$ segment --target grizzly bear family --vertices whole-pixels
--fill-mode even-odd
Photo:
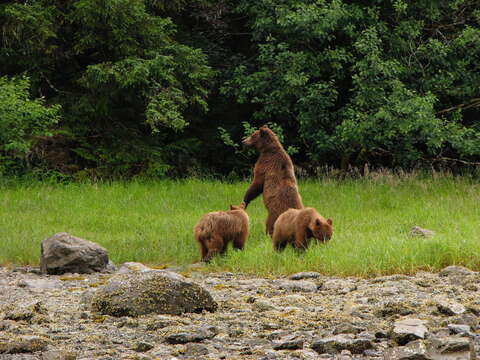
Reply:
[[[201,247],[202,261],[208,261],[217,254],[224,254],[231,240],[235,249],[243,249],[249,231],[248,222],[249,218],[245,210],[250,202],[263,193],[264,204],[268,212],[266,223],[266,232],[272,237],[275,250],[282,250],[290,242],[296,249],[303,250],[308,247],[308,239],[313,237],[319,241],[325,241],[331,238],[333,231],[332,220],[323,218],[314,208],[304,208],[298,187],[291,158],[284,149],[275,133],[265,125],[243,141],[244,145],[255,149],[258,153],[258,158],[254,168],[254,179],[245,194],[243,202],[239,207],[231,206],[231,210],[226,212],[221,211],[208,213],[198,222],[194,229],[195,237]]]

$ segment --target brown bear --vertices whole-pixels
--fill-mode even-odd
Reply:
[[[245,204],[237,206],[230,205],[230,211],[220,211],[207,213],[201,218],[194,228],[194,235],[201,248],[202,261],[209,262],[214,255],[225,253],[229,242],[232,241],[234,249],[243,249],[246,240],[249,232],[249,217],[245,210]]]
[[[245,194],[244,199],[246,206],[254,199],[263,192],[264,204],[268,211],[268,217],[266,221],[266,232],[271,236],[273,233],[274,224],[278,216],[290,208],[299,209],[303,208],[301,197],[298,188],[292,161],[290,157],[283,148],[278,138],[274,132],[266,126],[263,126],[249,137],[243,141],[243,145],[255,148],[259,156],[254,168],[254,177],[252,182]]]
[[[283,250],[289,242],[297,249],[302,250],[308,248],[308,240],[313,237],[319,241],[323,242],[330,239],[333,233],[333,223],[331,219],[326,219],[319,214],[314,208],[309,207],[300,210],[296,209],[290,209],[280,215],[275,223],[274,228],[273,238],[272,238],[274,249],[279,250]]]

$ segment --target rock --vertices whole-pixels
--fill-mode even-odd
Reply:
[[[322,290],[333,291],[336,293],[345,294],[349,293],[357,288],[356,284],[349,280],[339,279],[335,279],[333,280],[328,280],[324,282],[322,286]]]
[[[461,336],[468,336],[472,335],[470,326],[468,325],[452,324],[448,324],[448,329],[449,329],[451,334],[457,334]]]
[[[47,309],[43,305],[40,301],[36,301],[29,304],[17,304],[9,306],[5,311],[4,319],[16,321],[24,321],[31,322],[34,317],[40,315],[47,315],[48,313]]]
[[[257,311],[261,312],[274,310],[278,310],[276,307],[267,300],[256,300],[253,304],[253,308]]]
[[[321,277],[321,274],[317,272],[301,272],[293,274],[288,278],[291,280],[298,280],[309,279],[313,279]]]
[[[133,348],[134,351],[139,352],[145,352],[150,350],[154,347],[152,344],[141,341],[141,342],[136,343],[134,347]]]
[[[346,333],[353,334],[358,334],[365,330],[365,328],[359,327],[354,325],[350,323],[342,323],[335,327],[335,328],[333,332],[334,335],[341,334],[348,334]]]
[[[40,266],[42,274],[53,274],[55,275],[67,273],[87,273],[99,272],[105,270],[109,263],[108,254],[106,250],[98,244],[72,236],[67,233],[58,233],[44,240],[41,245],[41,253]]]
[[[412,318],[409,318],[397,321],[396,321],[393,328],[391,332],[391,338],[396,341],[396,343],[400,345],[404,345],[411,341],[419,339],[424,339],[426,334],[428,330],[425,326],[425,321],[417,319]]]
[[[369,349],[373,347],[371,340],[363,338],[356,338],[352,335],[348,334],[343,334],[339,335],[333,336],[332,337],[316,339],[312,342],[311,347],[315,351],[320,354],[327,353],[339,353],[343,350],[348,350],[355,354],[360,354],[367,349]]]
[[[475,272],[465,267],[452,265],[445,268],[440,271],[438,275],[441,277],[456,276],[464,276],[474,274]]]
[[[405,346],[403,346],[386,349],[384,359],[393,360],[433,360],[427,353],[427,348],[425,344],[420,340],[415,340],[417,341],[412,341]]]
[[[304,340],[300,337],[295,335],[291,335],[280,339],[279,341],[275,341],[273,345],[273,349],[276,350],[292,350],[299,349],[303,348],[304,342]]]
[[[439,312],[445,315],[449,316],[462,314],[466,311],[465,307],[461,304],[457,302],[443,300],[439,300],[436,305]]]
[[[48,347],[49,341],[45,338],[38,336],[25,335],[17,338],[14,338],[0,345],[0,353],[14,354],[23,353],[31,353],[39,351],[44,351]]]
[[[429,344],[430,346],[429,350],[434,356],[433,358],[436,360],[450,359],[461,360],[473,360],[476,358],[474,346],[472,340],[468,338],[464,337],[443,337],[441,338],[434,338],[429,340]]]
[[[77,355],[75,352],[63,350],[53,350],[51,351],[47,351],[42,353],[42,360],[75,360],[77,359]]]
[[[170,344],[183,344],[193,342],[198,342],[215,337],[217,335],[217,331],[215,327],[209,326],[211,327],[204,327],[188,329],[182,332],[173,333],[169,335],[165,338],[165,341]]]
[[[201,344],[197,343],[187,343],[186,346],[185,356],[195,356],[197,359],[200,355],[201,356],[209,354],[209,349],[205,346]]]
[[[17,286],[22,287],[36,289],[59,289],[63,288],[64,285],[63,285],[62,281],[53,279],[23,279],[19,281],[18,280]]]
[[[395,315],[399,315],[404,316],[412,314],[414,312],[412,308],[407,304],[403,302],[397,301],[389,301],[378,311],[377,312],[378,315],[382,317],[387,317]]]
[[[298,280],[277,280],[273,282],[281,289],[294,292],[313,292],[317,291],[318,286],[313,282],[312,281]]]
[[[431,237],[435,235],[435,232],[431,230],[425,229],[418,226],[414,226],[410,231],[410,235],[412,236],[416,236]]]
[[[187,312],[216,311],[217,304],[206,290],[194,283],[189,282],[178,274],[164,271],[156,271],[133,274],[127,274],[115,276],[103,287],[98,290],[92,297],[92,309],[106,315],[119,316],[137,316],[151,313],[164,314],[181,314]]]
[[[137,273],[142,272],[152,271],[153,269],[150,268],[141,263],[135,262],[125,262],[127,263],[123,263],[117,271],[117,275],[118,274]]]

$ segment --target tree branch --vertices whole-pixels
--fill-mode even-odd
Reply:
[[[464,103],[445,109],[439,111],[435,114],[438,115],[443,113],[447,113],[455,110],[472,108],[473,107],[480,107],[480,98],[475,98],[470,101],[471,102],[465,103]]]

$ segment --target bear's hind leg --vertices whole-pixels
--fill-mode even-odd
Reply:
[[[233,247],[238,250],[243,250],[248,234],[240,234],[235,237],[233,243]]]

